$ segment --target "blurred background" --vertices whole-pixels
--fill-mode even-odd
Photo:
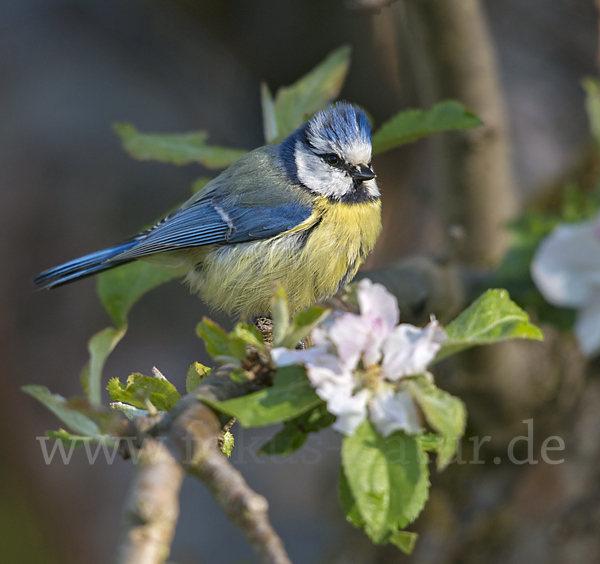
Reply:
[[[1,562],[98,563],[110,561],[118,539],[123,502],[133,470],[128,462],[90,464],[79,450],[67,466],[58,458],[46,466],[37,438],[60,424],[49,411],[19,390],[23,384],[41,384],[66,397],[82,393],[78,376],[88,357],[86,348],[89,336],[111,324],[95,294],[93,278],[52,292],[34,292],[31,279],[44,269],[124,239],[189,197],[192,180],[212,173],[195,164],[183,167],[131,160],[121,148],[110,124],[129,121],[144,132],[208,131],[210,143],[249,150],[263,144],[259,89],[263,80],[274,90],[297,80],[343,43],[352,45],[352,63],[341,97],[366,107],[378,125],[405,107],[426,107],[418,88],[418,70],[401,2],[377,11],[356,9],[357,2],[306,0],[128,0],[0,0],[0,250],[3,265],[0,276],[0,556]],[[590,144],[581,78],[597,74],[598,17],[592,0],[490,0],[483,2],[495,47],[506,105],[518,202],[527,202],[571,169]],[[595,562],[600,556],[600,502],[592,491],[585,506],[565,493],[582,466],[574,458],[570,475],[526,474],[530,469],[490,467],[474,488],[450,469],[416,528],[424,532],[413,562],[564,562],[554,543],[568,543],[572,562]],[[287,460],[255,456],[256,449],[273,431],[236,429],[233,461],[255,489],[269,499],[272,520],[295,563],[344,562],[366,563],[403,561],[398,549],[374,548],[346,522],[338,505],[339,438],[330,431],[311,437],[306,447]],[[189,364],[209,361],[193,329],[207,310],[176,280],[147,295],[130,313],[130,331],[106,363],[105,379],[158,368],[182,390]],[[444,244],[444,228],[433,202],[432,141],[426,140],[380,155],[374,162],[383,196],[385,232],[367,267],[381,267],[414,253],[435,252]],[[202,484],[187,477],[183,487],[181,515],[170,559],[179,564],[257,562],[242,536],[225,518]],[[469,413],[487,412],[486,395],[467,395]],[[476,500],[459,497],[460,508],[451,500],[471,486]],[[534,414],[514,412],[513,423]],[[232,324],[226,318],[210,315],[225,326]],[[585,461],[597,460],[593,445]],[[568,406],[578,410],[579,395]]]

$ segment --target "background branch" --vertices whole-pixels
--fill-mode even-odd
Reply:
[[[514,216],[517,207],[503,92],[500,84],[496,58],[487,23],[479,0],[406,0],[397,6],[401,23],[414,66],[419,91],[425,106],[450,98],[457,99],[483,120],[484,126],[466,131],[448,133],[436,136],[435,143],[437,175],[435,189],[438,202],[437,208],[446,227],[456,224],[462,225],[466,230],[466,240],[461,249],[460,258],[472,265],[487,266],[494,264],[503,254],[508,240],[505,223]]]

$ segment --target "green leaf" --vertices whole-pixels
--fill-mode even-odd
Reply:
[[[338,484],[338,492],[341,505],[346,515],[346,520],[355,527],[363,527],[365,523],[360,514],[346,477],[343,468],[340,468],[340,472]]]
[[[428,111],[417,109],[402,111],[381,126],[372,137],[373,154],[381,153],[404,144],[410,143],[425,136],[438,132],[469,129],[480,126],[483,122],[476,116],[467,110],[458,101],[449,100],[434,105],[432,109]]]
[[[226,331],[217,324],[205,316],[202,321],[197,326],[196,331],[197,335],[205,341],[207,352],[213,357],[229,355],[230,351],[229,346],[229,337]]]
[[[456,451],[457,440],[464,434],[466,423],[466,408],[461,400],[438,388],[428,379],[428,378],[422,377],[408,379],[407,385],[410,392],[419,405],[429,425],[443,437],[437,447],[438,454],[437,459],[438,470],[445,468],[452,458]]]
[[[291,325],[287,331],[282,346],[289,348],[294,348],[308,335],[328,317],[331,312],[329,309],[315,305],[299,312],[295,315]]]
[[[88,349],[90,356],[90,360],[82,370],[81,379],[84,390],[90,402],[94,406],[101,406],[102,372],[107,358],[126,333],[127,329],[127,325],[123,325],[118,330],[111,327],[105,329],[95,334],[88,342]]]
[[[422,451],[416,438],[397,432],[384,439],[372,426],[369,422],[365,421],[359,426],[354,435],[344,437],[342,444],[342,464],[349,488],[355,501],[360,514],[365,523],[365,531],[375,543],[385,543],[398,528],[403,528],[415,519],[421,511],[428,497],[429,483],[427,454]]]
[[[240,157],[247,152],[240,149],[233,149],[207,145],[206,141],[209,136],[203,131],[180,134],[169,134],[165,135],[141,133],[131,124],[114,124],[114,129],[121,139],[124,149],[133,157],[140,160],[153,160],[180,165],[197,162],[210,169],[223,169],[234,163]]]
[[[441,441],[441,436],[431,433],[419,435],[417,437],[422,450],[429,452],[438,452]]]
[[[267,84],[263,82],[261,85],[261,102],[263,118],[263,129],[266,142],[271,143],[277,139],[279,135],[279,130],[275,113],[275,107],[273,98]]]
[[[127,316],[131,308],[144,294],[174,278],[182,275],[181,270],[160,267],[143,261],[136,261],[104,272],[98,275],[97,290],[98,294],[105,308],[118,328],[127,323]]]
[[[459,351],[478,345],[490,344],[514,338],[542,340],[543,336],[541,330],[529,322],[529,316],[511,300],[507,290],[493,289],[487,291],[445,328],[448,338],[443,345],[435,360],[437,361]]]
[[[46,431],[46,435],[51,439],[61,441],[65,445],[71,447],[78,448],[84,446],[86,442],[92,442],[92,437],[88,436],[78,435],[74,435],[65,430],[61,428],[59,431]]]
[[[273,323],[273,339],[272,344],[274,348],[277,347],[283,346],[289,326],[289,302],[285,290],[281,284],[279,284],[277,289],[271,300],[271,316]]]
[[[585,104],[589,122],[591,134],[597,145],[600,149],[600,82],[595,78],[591,77],[587,77],[582,80],[582,85],[586,93],[586,99]]]
[[[233,339],[241,341],[246,345],[249,345],[266,354],[267,350],[264,341],[264,337],[256,327],[256,326],[243,323],[238,323],[229,335],[230,340]],[[245,346],[244,351],[245,353]]]
[[[202,381],[207,378],[210,373],[211,369],[205,366],[198,362],[196,362],[192,365],[191,365],[187,372],[186,381],[186,389],[187,393],[190,393],[199,386]]]
[[[51,411],[72,430],[81,435],[93,437],[97,437],[102,434],[98,424],[76,408],[63,397],[57,394],[52,394],[45,386],[31,385],[22,387],[22,390],[38,400]]]
[[[335,420],[335,416],[331,414],[327,411],[325,403],[321,403],[311,410],[299,416],[284,423],[284,428],[280,431],[270,440],[259,449],[258,453],[263,453],[269,455],[281,455],[286,456],[291,454],[303,446],[307,438],[309,433],[316,432],[331,425]]]
[[[299,366],[279,367],[272,386],[262,390],[242,397],[220,402],[202,398],[198,398],[211,407],[232,417],[236,417],[243,427],[259,427],[281,422],[294,418],[315,407],[322,402],[310,385],[304,368]]]
[[[223,436],[222,448],[221,449],[222,453],[229,457],[230,457],[234,446],[234,437],[230,431],[227,431]]]
[[[337,98],[341,90],[349,68],[351,50],[349,46],[343,46],[330,54],[325,60],[291,86],[280,88],[276,93],[274,105],[275,115],[278,128],[278,135],[277,140],[281,140],[297,129],[306,119],[323,108],[328,103]]]
[[[128,403],[136,407],[143,409],[148,409],[148,400],[158,411],[169,411],[177,402],[181,397],[179,393],[173,385],[165,379],[160,379],[147,376],[137,373],[129,375],[126,385],[120,382],[118,378],[111,379],[107,387],[111,398],[114,402],[121,402]]]
[[[389,542],[398,547],[402,552],[408,555],[412,554],[415,545],[418,538],[418,534],[413,532],[405,531],[397,531],[390,536]]]

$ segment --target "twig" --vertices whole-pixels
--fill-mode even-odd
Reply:
[[[142,440],[141,447],[132,454],[136,463],[136,470],[133,482],[126,502],[122,536],[115,561],[119,564],[162,564],[168,557],[179,513],[179,505],[178,498],[184,474],[183,469],[162,441],[147,437]]]
[[[177,439],[183,456],[182,463],[187,472],[204,481],[227,516],[244,534],[263,564],[292,564],[286,553],[283,543],[270,524],[268,517],[268,502],[264,497],[256,493],[250,488],[241,474],[218,449],[217,440],[221,427],[217,416],[207,407],[199,403],[195,403],[187,408],[185,412],[173,422],[172,435]]]

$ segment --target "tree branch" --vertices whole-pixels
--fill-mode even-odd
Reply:
[[[122,536],[118,549],[116,559],[117,564],[161,564],[167,559],[179,513],[179,505],[178,498],[184,474],[183,470],[163,442],[146,436],[141,443],[140,448],[133,453],[136,471],[125,506],[125,510]]]
[[[182,415],[175,420],[171,432],[179,444],[183,456],[182,463],[188,473],[204,481],[227,516],[243,533],[259,557],[262,564],[292,564],[286,553],[283,543],[270,524],[268,517],[268,503],[266,499],[252,490],[241,474],[218,449],[217,441],[221,426],[217,417],[211,409],[199,403],[194,403]]]
[[[232,380],[228,370],[222,368],[217,370],[194,391],[181,399],[171,411],[159,420],[141,417],[131,422],[128,434],[132,432],[138,437],[132,457],[139,457],[139,466],[126,507],[125,529],[117,560],[118,564],[156,564],[164,562],[168,555],[178,512],[177,499],[184,471],[204,481],[229,519],[243,532],[263,564],[291,564],[282,542],[268,521],[268,500],[253,491],[245,480],[218,448],[218,441],[223,423],[211,409],[199,402],[199,396],[220,400],[230,399],[250,393],[264,387],[253,382],[237,382]],[[167,445],[179,447],[169,449]]]

